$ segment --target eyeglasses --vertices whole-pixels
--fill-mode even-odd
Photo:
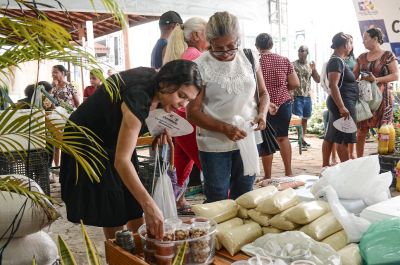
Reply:
[[[224,51],[213,51],[211,47],[210,52],[211,53],[216,56],[221,56],[225,54],[227,54],[229,56],[235,55],[237,53],[238,49],[238,47],[236,47],[236,48]]]

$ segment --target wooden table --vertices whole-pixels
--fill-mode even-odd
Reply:
[[[133,254],[126,251],[114,243],[114,240],[109,240],[105,241],[105,248],[106,260],[109,265],[149,265],[144,261],[142,245],[140,238],[138,234],[134,234],[134,238],[136,249],[138,254]],[[216,253],[213,264],[218,265],[229,265],[234,262],[240,260],[246,260],[250,257],[242,253],[239,253],[232,257],[226,250],[219,250],[221,251],[216,251]]]

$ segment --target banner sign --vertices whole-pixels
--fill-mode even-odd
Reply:
[[[353,0],[353,2],[360,28],[361,34],[370,28],[375,27],[381,29],[384,35],[384,42],[381,47],[385,50],[391,50],[395,54],[398,61],[400,62],[400,15],[399,17],[400,9],[400,0],[371,0],[367,1],[361,0]]]

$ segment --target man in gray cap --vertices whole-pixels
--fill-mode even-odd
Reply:
[[[184,24],[180,16],[177,12],[173,11],[167,11],[160,16],[159,22],[159,26],[161,34],[159,38],[152,51],[151,58],[151,67],[157,69],[161,68],[165,51],[165,48],[167,44],[167,40],[173,30],[177,24]]]

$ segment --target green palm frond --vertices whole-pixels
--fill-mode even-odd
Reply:
[[[101,264],[99,254],[95,246],[91,240],[88,235],[85,227],[82,220],[81,221],[81,226],[82,232],[85,242],[87,256],[89,265],[99,265]]]
[[[0,178],[0,191],[5,191],[10,193],[11,197],[13,196],[13,193],[24,196],[30,199],[38,206],[42,208],[47,217],[49,221],[55,220],[60,217],[59,212],[55,211],[53,207],[49,205],[49,202],[53,204],[59,204],[58,202],[49,196],[37,191],[31,190],[26,180],[18,178],[11,176],[8,176]]]
[[[46,59],[72,63],[77,66],[90,70],[101,68],[95,57],[78,46],[75,46],[71,36],[63,27],[53,22],[47,17],[45,13],[36,8],[31,1],[19,0],[13,0],[23,8],[33,10],[38,16],[34,18],[27,16],[9,18],[6,14],[0,18],[0,27],[2,30],[0,37],[0,75],[8,76],[12,74],[11,67],[19,67],[19,64],[30,61],[40,61]],[[117,4],[115,0],[102,0],[103,4],[122,25],[127,24],[122,11]],[[114,82],[107,82],[105,78],[102,74],[98,74],[99,79],[101,80],[112,99],[119,96]],[[62,3],[56,0],[52,1],[61,8],[63,8]],[[36,6],[51,6],[35,1]],[[94,2],[90,0],[93,6]]]
[[[60,235],[58,235],[58,245],[57,243],[60,259],[60,261],[62,265],[77,265],[76,261],[70,249],[66,243]]]
[[[91,181],[99,182],[99,174],[104,167],[101,161],[107,159],[106,153],[100,144],[100,140],[90,129],[77,125],[71,121],[66,123],[58,119],[50,118],[46,118],[43,110],[21,110],[18,106],[15,108],[10,107],[0,113],[0,152],[8,154],[11,156],[16,153],[21,157],[25,156],[25,149],[21,143],[30,141],[31,149],[42,147],[51,150],[54,146],[73,157],[89,177]],[[63,114],[58,114],[60,118]],[[65,121],[68,118],[64,117]]]

